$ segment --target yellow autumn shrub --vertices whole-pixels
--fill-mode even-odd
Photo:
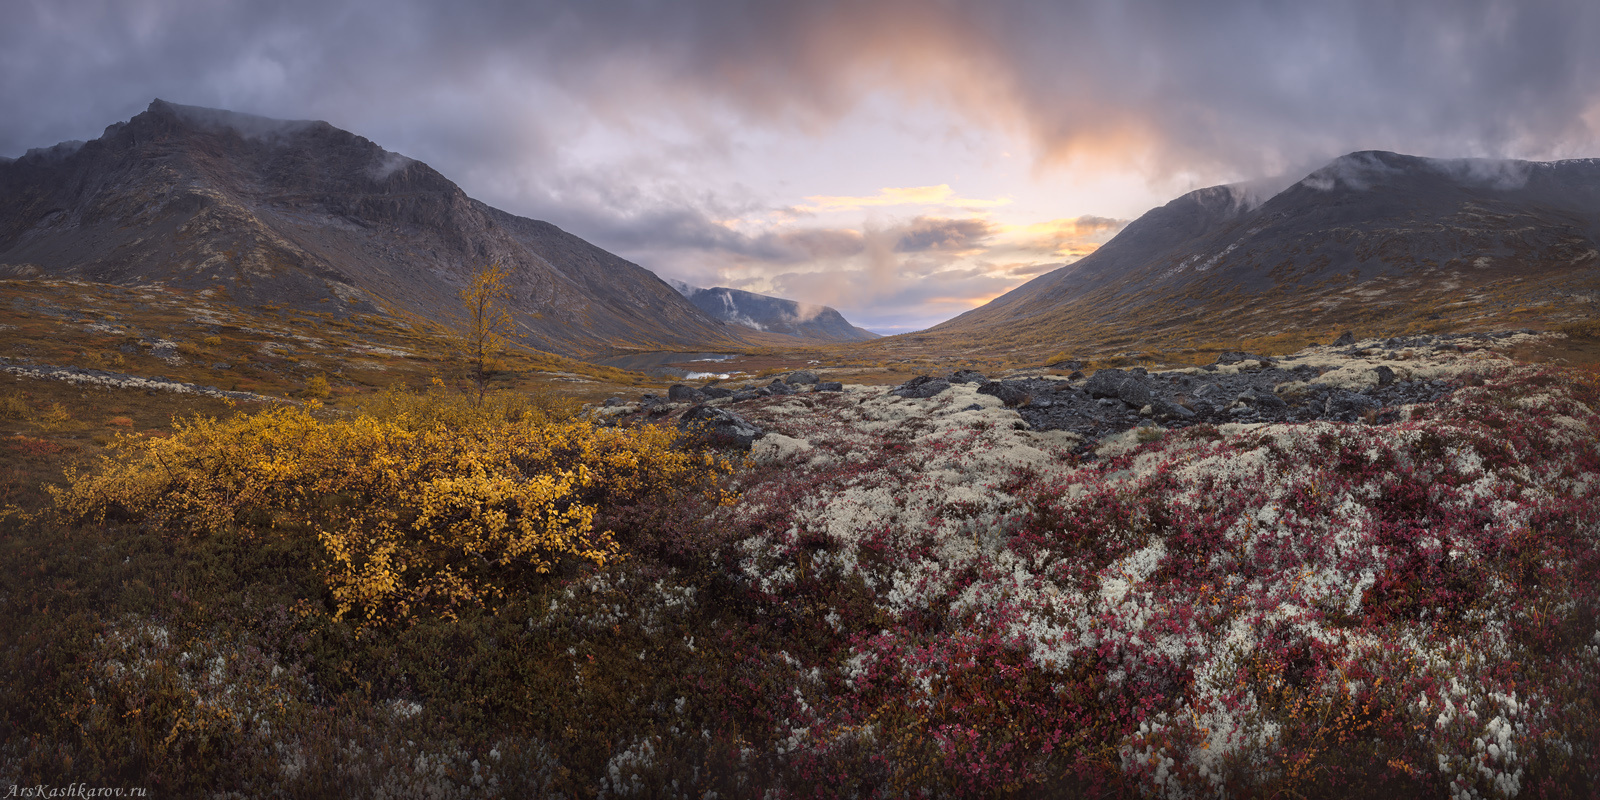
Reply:
[[[698,492],[717,502],[730,502],[717,480],[732,467],[712,454],[682,449],[671,431],[649,426],[631,429],[600,428],[584,420],[551,418],[535,407],[509,399],[478,404],[436,393],[423,396],[391,394],[352,414],[330,414],[315,407],[284,406],[224,419],[197,417],[179,423],[170,438],[119,437],[96,470],[76,476],[55,495],[59,514],[82,522],[118,518],[146,521],[176,533],[253,535],[266,530],[316,537],[326,555],[325,577],[339,616],[355,611],[369,621],[398,620],[424,604],[449,614],[457,604],[492,605],[517,585],[571,557],[603,564],[621,554],[611,531],[595,531],[592,519],[599,508]]]

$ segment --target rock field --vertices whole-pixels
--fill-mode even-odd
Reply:
[[[753,383],[738,387],[673,385],[665,399],[649,393],[636,402],[613,397],[597,412],[602,419],[619,420],[635,415],[651,418],[673,415],[716,432],[722,427],[744,425],[749,413],[728,408],[765,408],[775,403],[769,399],[837,392],[861,399],[882,395],[909,400],[942,399],[929,410],[949,407],[953,387],[972,387],[980,396],[960,410],[1009,409],[994,420],[1001,424],[1020,421],[1031,431],[1070,431],[1090,442],[1140,427],[1178,429],[1199,424],[1255,424],[1317,421],[1391,423],[1400,419],[1406,406],[1440,400],[1450,393],[1452,377],[1479,368],[1486,359],[1499,359],[1496,351],[1537,336],[1531,330],[1488,334],[1442,334],[1356,341],[1352,337],[1278,358],[1238,352],[1225,353],[1212,365],[1150,373],[1145,368],[1099,370],[1089,377],[1075,370],[1068,376],[1014,374],[994,380],[968,369],[944,377],[920,376],[897,387],[873,387],[822,381],[814,371],[799,371],[765,384]],[[762,435],[743,429],[733,437],[746,446]]]

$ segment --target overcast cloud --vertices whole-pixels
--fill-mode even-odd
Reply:
[[[923,326],[965,310],[1049,268],[1091,252],[1127,220],[1189,188],[1283,173],[1304,174],[1345,151],[1384,148],[1421,155],[1557,158],[1600,155],[1600,5],[1579,0],[1296,3],[982,1],[439,3],[420,0],[229,2],[212,0],[12,0],[0,26],[0,156],[98,134],[156,98],[291,119],[324,119],[433,166],[488,203],[556,223],[665,275],[836,305],[855,322],[882,330]]]

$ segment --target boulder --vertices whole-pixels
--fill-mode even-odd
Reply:
[[[1236,398],[1236,402],[1240,402],[1255,408],[1276,410],[1286,408],[1288,403],[1272,392],[1252,388],[1239,394]]]
[[[1215,363],[1223,365],[1234,364],[1249,360],[1254,360],[1264,365],[1275,361],[1271,357],[1254,354],[1242,351],[1227,351],[1220,354]]]
[[[1352,332],[1347,331],[1332,342],[1332,346],[1339,347],[1353,346],[1356,340]]]
[[[1155,407],[1156,413],[1163,418],[1175,418],[1188,420],[1196,418],[1196,412],[1184,406],[1176,404],[1163,402],[1158,402]]]
[[[1019,386],[1011,382],[990,381],[984,383],[977,389],[978,393],[997,397],[1008,407],[1015,407],[1028,404],[1030,397],[1029,393]]]
[[[906,398],[921,399],[930,398],[950,388],[951,384],[946,380],[932,378],[928,376],[919,376],[908,381],[889,393],[893,395]]]
[[[948,379],[950,383],[978,383],[982,384],[990,382],[983,374],[973,370],[967,370],[963,369],[953,373]]]
[[[1099,398],[1114,398],[1133,408],[1141,408],[1155,402],[1156,396],[1146,383],[1143,376],[1113,368],[1097,370],[1087,381],[1084,388],[1091,396]]]
[[[1329,396],[1325,402],[1324,413],[1326,418],[1353,423],[1370,411],[1374,412],[1382,408],[1382,402],[1367,395],[1345,391],[1340,391]]]
[[[701,390],[682,384],[674,384],[669,387],[667,398],[669,402],[686,403],[700,403],[708,398]]]
[[[1377,376],[1377,386],[1387,386],[1395,381],[1396,375],[1392,368],[1384,365],[1379,365],[1374,370]]]
[[[732,393],[731,398],[734,402],[741,402],[768,395],[761,394],[761,390],[749,389],[742,389]]]
[[[816,373],[809,371],[802,370],[791,373],[785,378],[785,382],[791,385],[813,385],[819,383],[820,380]]]
[[[764,387],[772,395],[794,395],[798,390],[792,385],[784,382],[783,380],[776,379]]]
[[[842,382],[819,382],[815,387],[814,391],[821,392],[843,392],[844,390]]]
[[[750,449],[753,442],[763,436],[765,432],[738,414],[722,409],[698,404],[680,416],[678,426],[681,430],[700,435],[715,443],[727,445],[746,450]]]
[[[1046,366],[1049,368],[1064,371],[1073,372],[1080,371],[1084,366],[1084,362],[1080,360],[1071,359],[1056,362]]]
[[[698,390],[709,399],[717,399],[730,397],[734,394],[733,390],[715,386],[705,386]]]

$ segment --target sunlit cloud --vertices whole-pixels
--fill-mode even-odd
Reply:
[[[1091,253],[1122,229],[1129,221],[1090,215],[1076,217],[1055,219],[1042,222],[1000,226],[996,231],[1015,247],[1066,260],[1075,260]]]
[[[969,253],[981,250],[981,243],[990,237],[996,228],[986,220],[976,218],[954,219],[919,217],[912,221],[901,236],[895,247],[897,252],[943,251],[953,253]]]
[[[805,198],[811,205],[796,206],[799,210],[811,212],[839,211],[853,211],[871,207],[909,206],[944,207],[971,209],[993,208],[1009,205],[1013,200],[1009,198],[983,199],[957,197],[955,190],[946,183],[934,186],[908,187],[904,188],[884,187],[878,194],[869,196],[809,196]]]

